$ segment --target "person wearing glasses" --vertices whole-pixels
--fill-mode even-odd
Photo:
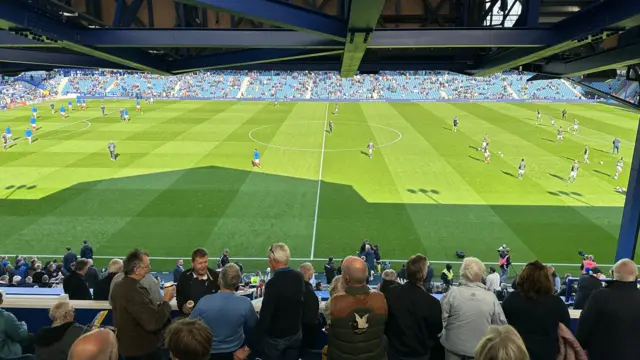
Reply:
[[[124,360],[142,359],[149,360],[163,360],[164,356],[159,347],[162,341],[162,329],[169,319],[171,314],[171,302],[175,295],[175,286],[165,286],[162,302],[156,303],[151,297],[147,289],[140,283],[149,273],[151,268],[148,253],[137,249],[127,255],[123,265],[125,277],[113,287],[111,297],[114,325],[118,329],[117,336],[119,351]]]
[[[68,356],[69,350],[73,344],[85,331],[85,327],[79,324],[74,321],[75,310],[71,304],[67,301],[59,301],[49,310],[49,315],[53,325],[41,328],[36,335],[34,340],[36,359],[39,360],[43,359],[50,360],[66,360]]]

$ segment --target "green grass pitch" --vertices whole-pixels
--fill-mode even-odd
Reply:
[[[436,262],[454,260],[457,249],[487,261],[496,261],[496,247],[505,242],[512,250],[515,263],[538,259],[551,263],[578,263],[577,249],[595,254],[600,263],[612,263],[625,197],[613,190],[616,186],[627,187],[638,115],[605,105],[581,104],[436,103],[340,103],[338,116],[332,114],[334,104],[284,102],[278,107],[262,102],[157,101],[154,105],[143,105],[144,114],[135,113],[134,101],[107,101],[108,116],[100,116],[100,100],[89,101],[87,111],[75,110],[65,119],[50,111],[48,104],[39,104],[37,141],[30,145],[20,138],[8,151],[0,150],[0,253],[60,255],[67,244],[78,248],[82,239],[89,239],[98,256],[121,256],[135,246],[147,248],[153,257],[188,257],[194,247],[205,246],[214,258],[225,247],[246,265],[264,269],[267,262],[250,259],[266,257],[269,244],[282,241],[290,246],[293,258],[322,260],[331,255],[341,257],[354,253],[365,237],[380,245],[383,258],[400,260],[420,251]],[[31,107],[0,112],[1,130],[10,124],[15,137],[22,138],[31,113]],[[555,144],[555,128],[550,125],[549,115],[566,129],[570,124],[559,120],[562,108],[580,121],[579,136],[566,132],[564,144]],[[611,142],[616,135],[622,140],[621,155],[625,157],[624,173],[619,180],[612,179],[617,157],[611,155]],[[489,135],[493,158],[491,164],[483,164],[478,148],[485,133]],[[566,183],[572,158],[580,161],[581,167],[576,184]],[[120,156],[116,162],[109,161],[107,142],[115,140]],[[253,148],[261,151],[262,170],[251,168]],[[132,122],[121,123],[117,112],[122,105],[129,108]],[[515,179],[521,157],[528,163],[524,180]],[[582,153],[585,143],[591,147],[590,164],[582,165]],[[378,148],[369,160],[365,147],[371,137]],[[154,261],[155,269],[171,269],[173,260]],[[542,110],[544,125],[536,126],[535,108]],[[458,133],[451,131],[453,116],[460,116]],[[327,119],[334,122],[334,134],[325,133]]]

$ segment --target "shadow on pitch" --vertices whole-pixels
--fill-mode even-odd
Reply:
[[[592,171],[602,175],[609,177],[611,177],[611,174],[609,174],[597,169],[595,169]]]
[[[360,151],[361,154],[367,157],[370,157],[369,153],[365,151]]]
[[[410,193],[415,195],[420,194],[422,194],[428,197],[434,202],[437,204],[441,204],[440,203],[434,196],[440,195],[441,194],[439,190],[433,189],[427,189],[422,188],[418,189],[407,189],[406,191]]]
[[[230,243],[242,248],[242,256],[262,258],[273,241],[274,233],[265,229],[277,229],[286,218],[288,232],[308,232],[312,220],[319,181],[252,171],[249,161],[243,170],[213,166],[206,166],[79,182],[42,197],[35,198],[37,190],[47,186],[45,177],[37,182],[17,183],[7,179],[0,188],[8,187],[0,198],[0,220],[9,220],[12,225],[0,228],[3,239],[19,239],[5,244],[4,253],[26,253],[42,245],[42,234],[47,234],[47,242],[65,247],[71,238],[105,239],[114,255],[123,254],[135,245],[157,252],[159,256],[175,256],[180,251],[193,249],[208,241],[211,248],[228,248],[230,239],[217,235],[210,241],[212,228],[223,227],[223,233],[236,237]],[[406,191],[424,202],[404,202],[367,191],[359,192],[357,187],[323,180],[317,224],[317,237],[324,240],[316,243],[315,256],[321,258],[352,253],[353,245],[364,237],[384,239],[381,245],[399,246],[387,239],[402,239],[396,254],[401,257],[410,253],[441,251],[452,256],[446,260],[454,260],[454,252],[464,241],[465,251],[470,254],[489,254],[486,243],[477,240],[479,234],[498,237],[517,236],[535,254],[544,254],[552,243],[555,252],[570,254],[586,243],[613,242],[617,237],[592,221],[592,217],[620,219],[620,206],[595,206],[588,217],[574,205],[476,204],[447,204],[440,197],[443,190],[431,188],[429,182]],[[571,229],[571,238],[562,232],[541,230],[557,228],[559,223],[579,225]],[[88,168],[95,167],[95,158],[91,157],[73,165]],[[118,226],[109,219],[122,216],[133,216]],[[111,165],[105,148],[99,156],[105,164]],[[614,257],[614,249],[604,247],[601,255]],[[252,238],[251,246],[243,246],[241,238]],[[426,235],[437,237],[437,241],[424,242]],[[230,215],[230,210],[241,204],[241,211]],[[260,218],[260,227],[246,226]],[[125,153],[121,161],[129,161],[131,155]],[[468,201],[461,192],[456,200]],[[309,242],[302,240],[299,247],[309,246]],[[259,187],[247,187],[247,180]],[[4,196],[15,190],[14,194],[7,200]],[[439,201],[430,203],[427,196]],[[30,193],[27,187],[37,185]],[[565,191],[573,190],[557,184]],[[547,190],[538,192],[543,198]],[[507,227],[496,227],[503,222]]]
[[[518,178],[512,173],[504,170],[500,171],[505,175],[509,176],[513,178]]]
[[[564,182],[566,182],[566,179],[563,177],[559,175],[551,173],[549,173],[550,176],[560,180]]]
[[[475,157],[474,157],[470,155],[468,155],[468,157],[479,162],[483,162],[485,161],[479,158]]]
[[[601,149],[594,148],[593,150],[607,154],[609,154],[609,152]]]
[[[473,145],[469,145],[469,148],[474,150],[478,151],[478,148]]]
[[[31,190],[36,188],[38,186],[34,185],[26,185],[22,184],[24,185],[19,185],[17,186],[13,185],[9,185],[4,188],[6,190],[13,190],[4,198],[6,199],[10,198],[13,194],[19,191],[24,190]]]
[[[552,143],[556,142],[552,139],[544,138],[541,138],[542,140],[547,141]]]

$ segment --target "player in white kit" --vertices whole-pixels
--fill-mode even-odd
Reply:
[[[623,164],[623,158],[621,157],[618,161],[616,165],[616,171],[614,177],[614,179],[618,179],[619,175],[620,173],[621,175]]]

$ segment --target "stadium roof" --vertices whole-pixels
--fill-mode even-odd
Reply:
[[[618,0],[171,0],[0,0],[0,73],[68,67],[109,68],[147,71],[164,75],[177,74],[203,69],[340,71],[343,77],[353,76],[357,72],[374,72],[384,70],[446,70],[475,75],[485,75],[514,68],[550,75],[568,77],[609,68],[616,68],[640,63],[640,1]]]

